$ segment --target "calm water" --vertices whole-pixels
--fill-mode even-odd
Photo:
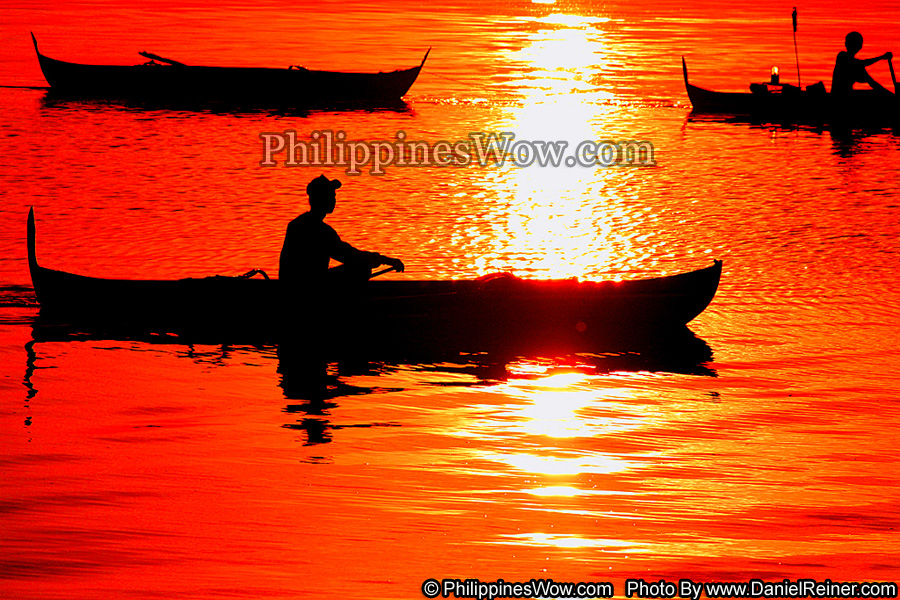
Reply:
[[[140,49],[198,64],[288,65],[341,70],[388,70],[416,65],[429,46],[433,51],[403,110],[293,113],[153,110],[114,103],[51,101],[41,89],[0,88],[0,597],[14,598],[296,598],[301,597],[418,598],[428,577],[615,582],[622,597],[624,578],[900,580],[897,451],[900,294],[897,290],[900,138],[883,131],[838,138],[825,131],[763,127],[690,117],[678,59],[685,55],[694,83],[723,90],[742,90],[780,64],[784,80],[796,79],[789,8],[664,2],[552,5],[527,3],[244,5],[78,3],[4,8],[0,20],[0,85],[45,86],[27,35],[32,29],[47,56],[84,62],[133,64]],[[726,272],[714,304],[691,325],[697,342],[671,352],[581,354],[561,356],[459,354],[330,364],[318,373],[279,358],[275,348],[195,346],[108,340],[33,340],[30,324],[37,312],[28,277],[24,233],[28,206],[37,209],[39,258],[45,266],[110,277],[166,278],[240,273],[257,266],[275,274],[285,224],[305,207],[305,182],[321,172],[345,181],[331,223],[353,244],[403,257],[409,278],[458,278],[506,269],[532,277],[631,278],[693,269],[723,258]],[[657,167],[600,169],[535,167],[390,168],[384,176],[348,176],[339,168],[261,168],[260,131],[345,130],[351,140],[391,140],[399,129],[419,141],[459,140],[476,131],[511,131],[524,140],[647,139],[655,145]],[[804,84],[826,80],[849,23],[865,34],[867,57],[897,48],[895,3],[882,1],[851,7],[821,2],[800,8],[800,68]],[[883,61],[869,70],[883,83],[891,81]]]

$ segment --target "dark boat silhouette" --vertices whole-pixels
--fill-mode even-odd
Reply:
[[[525,280],[502,272],[472,280],[371,280],[355,297],[300,297],[284,293],[278,280],[218,276],[172,280],[138,280],[94,278],[41,267],[36,258],[34,210],[28,216],[28,261],[42,324],[177,334],[202,341],[291,342],[316,345],[381,344],[401,341],[420,345],[461,343],[474,350],[495,342],[536,342],[540,345],[573,347],[682,329],[708,306],[716,292],[722,269],[721,261],[700,270],[658,278],[629,281],[581,282],[574,280]]]
[[[94,65],[66,62],[47,57],[40,52],[33,33],[32,38],[41,69],[53,94],[70,97],[106,99],[131,99],[186,102],[195,101],[220,101],[234,103],[298,108],[337,104],[379,105],[399,102],[414,83],[428,56],[427,51],[420,65],[409,69],[375,73],[352,73],[311,70],[300,67],[266,68],[191,66],[143,52],[142,55],[151,59],[148,63],[132,66]]]
[[[694,114],[719,114],[751,117],[760,121],[783,124],[822,125],[854,125],[880,127],[894,127],[900,124],[900,103],[895,96],[872,90],[853,90],[848,97],[836,97],[825,91],[824,85],[810,86],[804,90],[796,86],[756,84],[751,85],[752,92],[718,92],[693,85],[689,81],[685,60],[682,56],[684,82]]]

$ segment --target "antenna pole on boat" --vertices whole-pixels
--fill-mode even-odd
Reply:
[[[797,31],[797,10],[795,6],[792,13],[793,31],[793,38],[795,49],[795,56],[797,68],[798,80],[798,86],[802,89],[802,84],[800,74],[799,62],[799,58],[797,46],[797,39],[796,35]]]

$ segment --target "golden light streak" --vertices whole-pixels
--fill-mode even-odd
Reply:
[[[630,552],[641,552],[641,544],[630,541],[609,539],[595,539],[566,534],[526,533],[520,534],[511,534],[500,536],[509,542],[493,542],[497,543],[511,543],[535,546],[550,546],[560,548],[600,548],[620,552],[626,549]]]
[[[490,172],[499,201],[492,203],[491,234],[483,241],[487,249],[472,259],[479,274],[502,271],[538,278],[584,278],[586,273],[603,275],[591,278],[621,278],[622,265],[641,260],[634,241],[627,233],[634,217],[626,199],[618,196],[621,183],[631,177],[630,169],[569,166],[564,162],[557,166],[507,166]],[[526,20],[536,30],[529,35],[529,44],[504,56],[514,64],[521,64],[522,78],[515,92],[522,96],[519,104],[506,109],[506,118],[497,127],[514,134],[517,141],[566,142],[565,158],[573,157],[580,142],[599,139],[598,126],[615,118],[621,107],[614,105],[615,95],[595,84],[598,74],[604,71],[613,55],[601,26],[610,19],[556,14]]]

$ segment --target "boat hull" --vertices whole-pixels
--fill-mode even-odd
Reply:
[[[230,103],[301,108],[337,104],[387,105],[399,102],[414,83],[424,63],[410,69],[376,73],[347,73],[298,69],[252,68],[147,64],[128,66],[77,64],[54,59],[41,54],[34,42],[41,69],[54,95],[68,97],[186,102],[203,101],[218,101]]]
[[[87,329],[127,330],[138,333],[174,334],[200,340],[275,343],[297,338],[315,344],[378,343],[399,339],[412,344],[461,344],[476,348],[494,341],[573,346],[658,333],[684,327],[707,307],[716,293],[723,265],[718,261],[708,268],[672,276],[632,281],[580,282],[573,280],[536,281],[501,274],[473,280],[411,281],[372,280],[351,293],[313,298],[301,291],[287,289],[279,280],[216,277],[174,280],[127,280],[94,278],[40,267],[34,251],[34,214],[29,214],[29,266],[43,324],[75,325]]]
[[[772,123],[813,125],[895,127],[900,123],[900,104],[896,96],[873,90],[854,90],[849,96],[834,96],[823,91],[809,91],[786,87],[783,92],[769,92],[763,91],[755,93],[719,92],[695,86],[689,82],[686,65],[683,59],[683,69],[686,90],[695,114],[718,114],[751,117],[755,120]]]

